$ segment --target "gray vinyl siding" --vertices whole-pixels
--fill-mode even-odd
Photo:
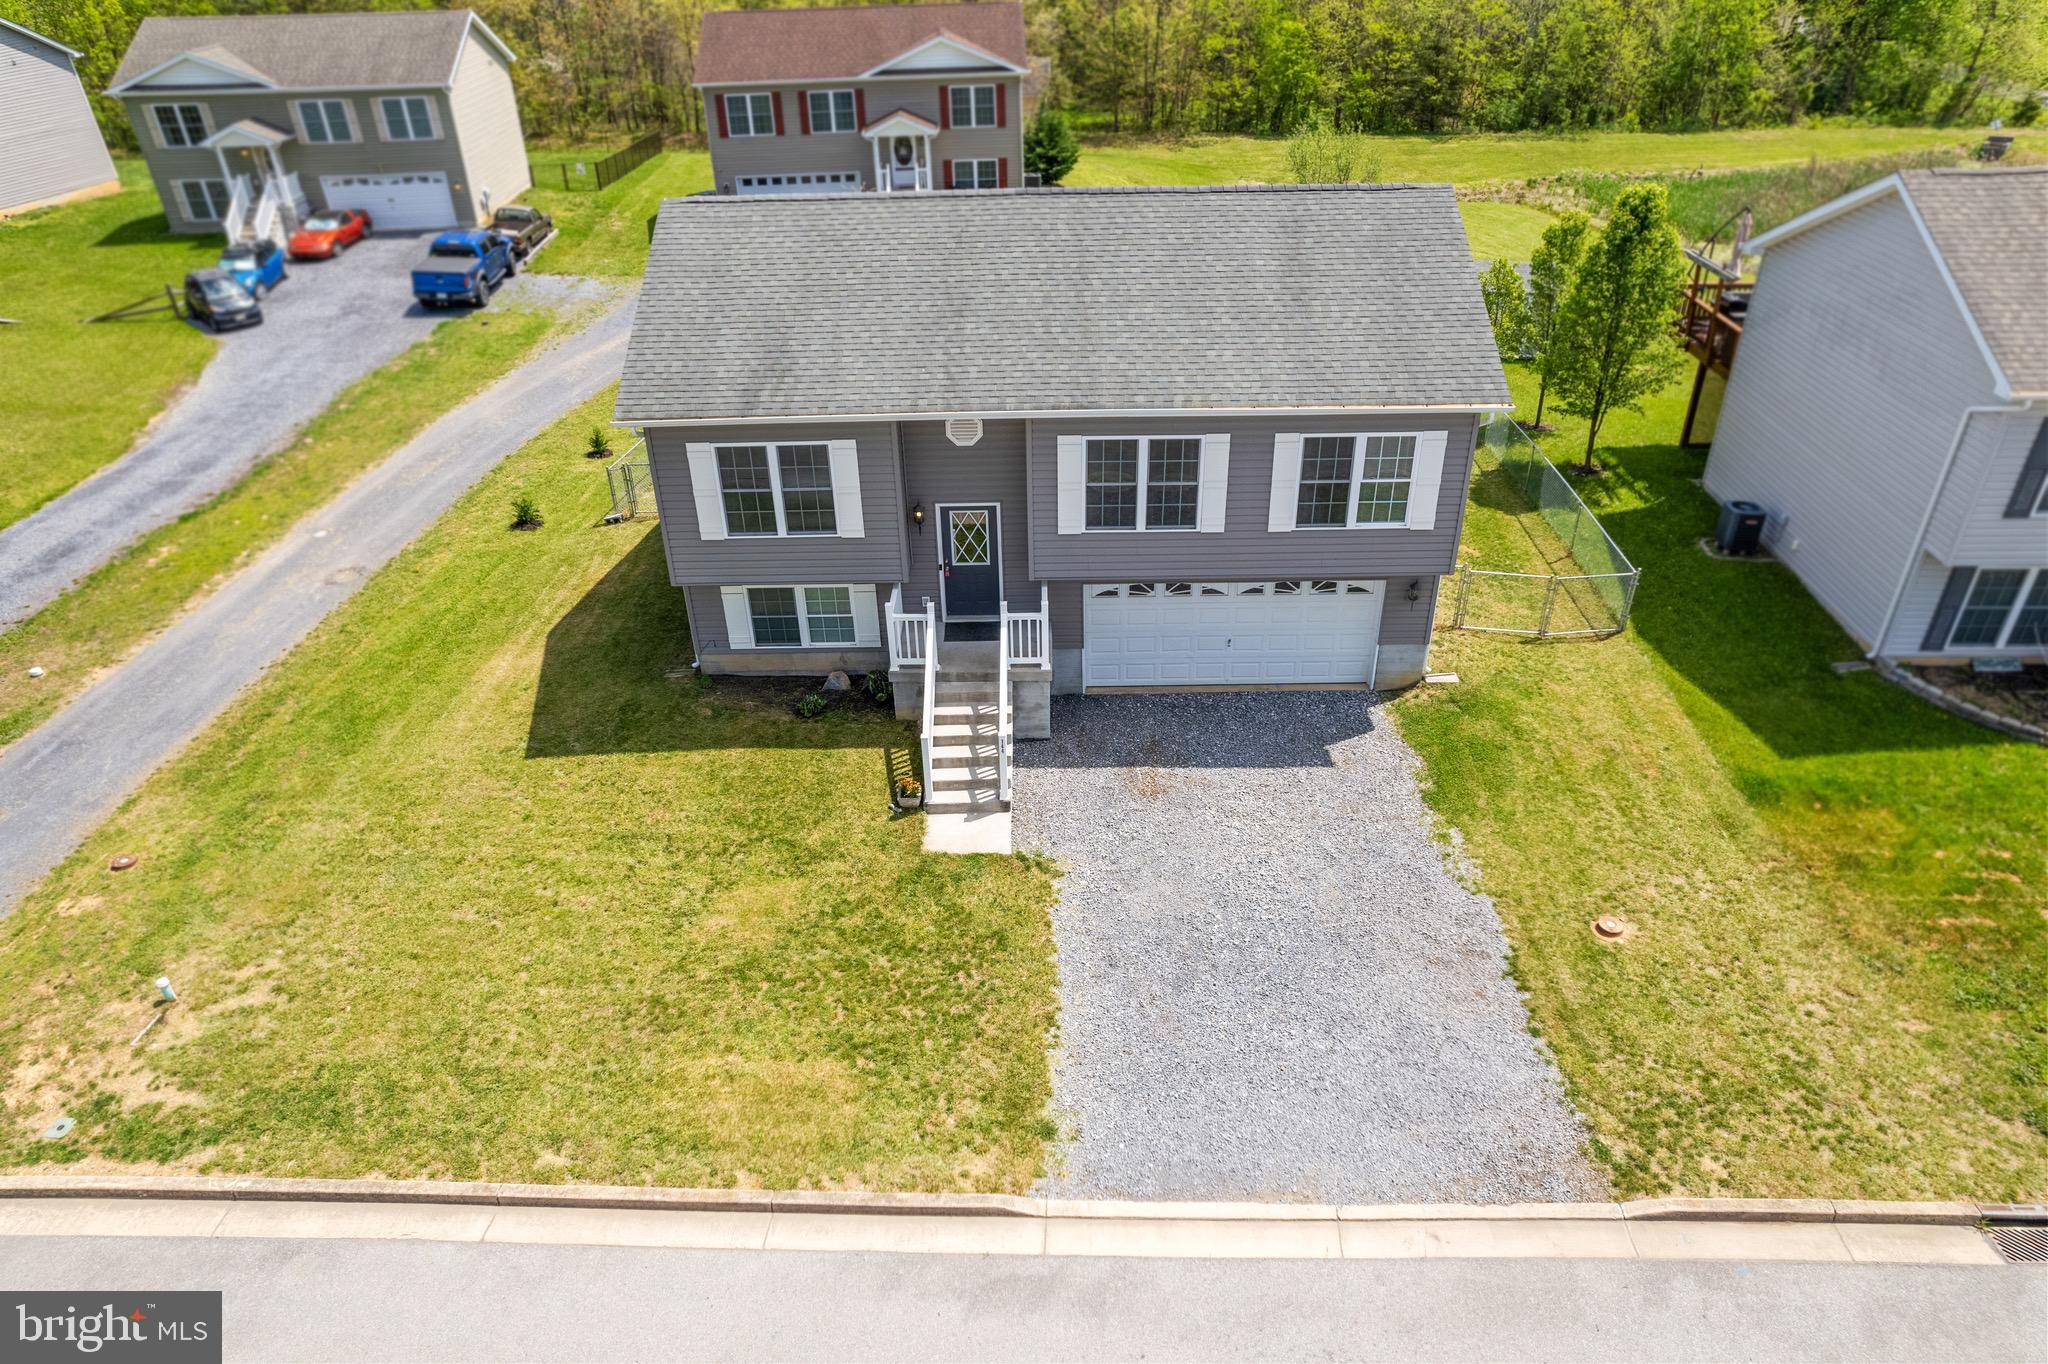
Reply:
[[[466,172],[465,180],[476,218],[487,221],[491,207],[512,203],[531,184],[523,132],[508,63],[495,46],[472,33],[466,41],[450,94],[456,133]],[[483,200],[488,189],[489,207]]]
[[[1423,414],[1364,417],[1286,417],[1221,414],[1207,418],[1038,420],[1029,424],[1029,479],[1032,496],[1031,569],[1040,579],[1094,581],[1173,579],[1240,581],[1307,576],[1354,579],[1431,576],[1449,573],[1455,564],[1477,421],[1471,414]],[[1057,533],[1057,438],[1061,435],[1111,436],[1228,434],[1231,438],[1225,529],[1221,534],[1190,531]],[[1281,432],[1373,432],[1447,430],[1435,528],[1314,529],[1277,533],[1268,531],[1274,437]]]
[[[319,178],[325,175],[443,172],[449,177],[452,217],[459,225],[474,226],[477,220],[447,93],[438,89],[355,92],[317,96],[347,102],[357,141],[345,143],[309,143],[299,140],[292,104],[308,95],[269,92],[224,94],[211,90],[167,90],[121,96],[174,232],[217,232],[218,224],[188,219],[182,197],[172,188],[175,180],[220,178],[220,163],[214,151],[201,148],[166,148],[159,145],[151,104],[194,103],[205,108],[213,132],[241,119],[252,118],[293,133],[293,140],[279,148],[279,158],[287,172],[298,172],[302,188],[316,211],[328,207]],[[379,97],[422,94],[432,99],[441,134],[435,141],[382,141],[374,103]],[[236,153],[229,151],[230,168]]]
[[[922,503],[929,514],[925,530],[909,534],[909,573],[904,592],[905,605],[916,608],[926,596],[939,604],[938,555],[945,529],[937,508],[946,503],[996,503],[1000,508],[1002,589],[1013,610],[1036,609],[1039,587],[1029,579],[1027,530],[1029,523],[1024,456],[1025,425],[1022,421],[988,421],[981,440],[972,447],[957,447],[945,436],[942,422],[901,423],[899,429],[905,505]]]
[[[1768,513],[1766,542],[1861,645],[1868,647],[1879,633],[1902,575],[1918,557],[1920,530],[1963,411],[1992,399],[1992,377],[1922,237],[1896,196],[1884,196],[1772,247],[1765,253],[1705,473],[1706,488],[1717,500],[1754,500]]]
[[[67,53],[11,29],[0,28],[0,213],[44,203],[116,181],[116,172],[99,132],[87,98]]]
[[[692,643],[699,654],[727,651],[732,648],[725,617],[721,586],[743,586],[751,584],[736,583],[684,587],[693,635]],[[787,656],[791,662],[793,672],[813,671],[808,665],[813,656],[838,655],[861,652],[850,644],[816,649],[779,648],[746,652]],[[876,583],[878,626],[886,632],[886,605],[893,583]],[[812,578],[790,586],[827,586],[854,585],[838,579]]]
[[[1440,578],[1425,576],[1418,580],[1398,577],[1387,581],[1383,598],[1379,640],[1382,645],[1425,645],[1430,641]],[[1408,584],[1415,580],[1418,599],[1413,602],[1407,600]]]
[[[976,80],[933,75],[929,80],[822,81],[785,85],[711,88],[703,91],[708,145],[712,156],[715,183],[722,192],[731,189],[739,176],[833,172],[858,172],[863,189],[874,189],[873,154],[870,141],[858,132],[803,134],[797,99],[800,91],[850,88],[864,91],[866,118],[870,123],[899,108],[937,123],[939,119],[938,91],[941,84],[994,83],[1006,87],[1006,126],[988,129],[948,129],[933,136],[934,185],[943,188],[943,162],[950,159],[1009,158],[1010,185],[1021,185],[1022,151],[1021,85],[1016,76]],[[716,103],[725,93],[750,92],[781,93],[784,131],[776,136],[720,137]]]
[[[1881,653],[1895,659],[1931,658],[1936,654],[1924,648],[1926,633],[1953,567],[1923,554],[1908,578],[1893,625]],[[1966,646],[1948,652],[1948,657],[1995,656],[2019,657],[2031,661],[2048,661],[2048,652]],[[2029,563],[1992,566],[2048,568],[2048,546]]]
[[[1939,496],[1925,546],[1933,555],[1949,563],[1985,567],[2037,567],[2048,563],[2048,518],[2008,518],[2005,513],[2037,434],[2048,417],[2048,410],[2038,409],[2028,412],[1977,412],[1970,415],[1950,476]]]
[[[895,424],[888,423],[783,427],[653,428],[646,433],[650,470],[661,512],[661,529],[672,585],[803,585],[901,581],[906,570],[905,503],[899,472]],[[850,439],[856,441],[864,525],[862,538],[827,536],[750,536],[711,540],[701,538],[686,449],[688,443],[761,444],[788,441],[819,442]]]

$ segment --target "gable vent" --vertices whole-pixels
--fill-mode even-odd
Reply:
[[[945,422],[945,431],[948,438],[955,446],[967,447],[975,445],[983,436],[983,424],[980,418],[951,418]]]

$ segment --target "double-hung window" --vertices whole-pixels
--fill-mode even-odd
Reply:
[[[204,142],[208,135],[204,108],[197,104],[159,104],[152,107],[160,142],[167,148],[195,147]]]
[[[231,197],[226,183],[219,180],[199,179],[177,181],[183,201],[186,217],[193,222],[218,222],[224,217]]]
[[[354,141],[354,137],[347,102],[339,99],[302,100],[297,106],[300,120],[306,142],[310,144],[345,143]]]
[[[719,446],[715,452],[727,534],[733,536],[836,535],[837,527],[829,446],[824,443]]]
[[[808,91],[809,122],[811,133],[844,133],[857,131],[856,106],[855,96],[853,90]],[[772,109],[769,116],[772,130]]]
[[[754,587],[746,589],[746,602],[754,647],[800,647],[854,643],[856,632],[851,589],[843,586],[816,586],[808,587]]]
[[[956,159],[951,162],[952,172],[952,189],[994,189],[1000,187],[999,164],[997,158],[979,158],[975,159]]]
[[[1197,529],[1202,442],[1201,437],[1148,437],[1142,438],[1088,439],[1085,444],[1085,528],[1092,530],[1181,530]]]
[[[1391,435],[1311,435],[1303,437],[1295,523],[1298,528],[1406,525],[1417,439],[1413,434]]]
[[[724,97],[727,120],[727,133],[729,137],[773,136],[775,131],[772,94],[763,92],[750,93],[728,93]]]
[[[418,95],[383,97],[380,102],[386,141],[434,140],[436,136],[430,97]]]
[[[2048,638],[2048,569],[1979,569],[1946,641],[1950,648],[2039,648]]]
[[[996,86],[992,84],[977,85],[958,85],[950,87],[950,125],[955,128],[997,127],[997,107]]]

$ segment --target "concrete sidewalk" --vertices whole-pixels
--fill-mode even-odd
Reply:
[[[618,377],[631,327],[633,300],[617,302],[589,325],[543,350],[496,384],[439,420],[323,507],[308,514],[270,549],[123,664],[0,755],[0,917],[4,915],[150,772],[222,711],[238,692],[287,651],[507,454]]]

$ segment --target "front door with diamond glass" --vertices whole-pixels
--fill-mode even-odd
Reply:
[[[941,593],[945,617],[949,620],[994,620],[998,614],[1001,592],[999,543],[1000,529],[998,508],[990,505],[946,506],[942,514]]]

